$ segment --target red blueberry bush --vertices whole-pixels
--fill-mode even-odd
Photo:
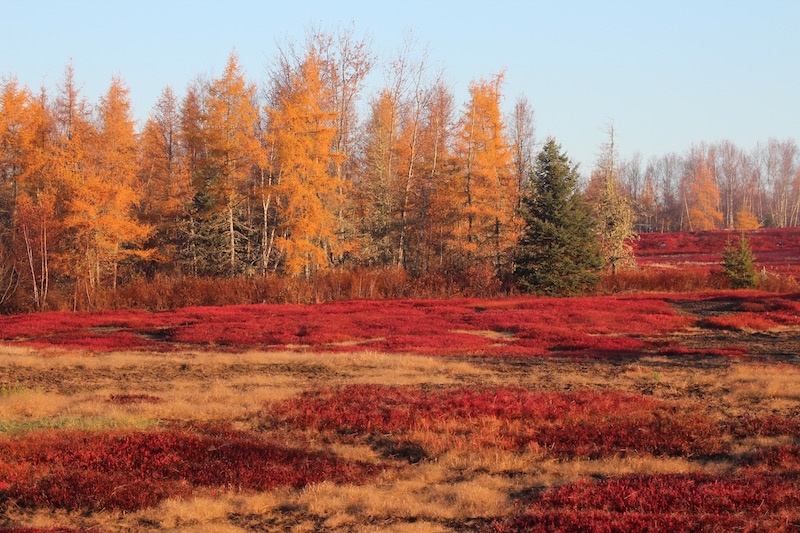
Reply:
[[[538,357],[550,355],[576,355],[582,357],[613,357],[630,355],[651,346],[645,338],[678,329],[690,324],[691,320],[674,312],[665,298],[632,296],[565,299],[543,298],[522,298],[502,300],[404,301],[358,301],[313,305],[261,305],[195,308],[153,314],[139,311],[70,314],[60,312],[0,317],[0,340],[42,346],[54,346],[102,351],[127,349],[162,350],[214,347],[228,349],[264,348],[269,349],[305,349],[344,351],[370,349],[431,355],[478,355],[509,357]]]
[[[727,475],[685,474],[641,476],[608,479],[600,482],[581,481],[541,492],[522,514],[513,518],[496,522],[491,529],[499,532],[522,531],[594,531],[635,532],[711,531],[796,531],[800,521],[800,478],[796,475],[745,472]]]
[[[217,428],[200,432],[184,430],[136,432],[35,431],[16,436],[0,436],[0,502],[14,501],[21,507],[49,507],[92,510],[107,509],[135,510],[151,506],[168,497],[179,497],[191,494],[193,487],[219,487],[228,489],[265,491],[278,486],[302,486],[328,480],[339,482],[358,482],[375,473],[379,467],[365,463],[341,460],[335,456],[285,447],[269,441],[256,434]]]
[[[297,398],[267,406],[265,414],[281,423],[309,427],[341,435],[390,436],[396,443],[418,445],[431,455],[457,447],[499,448],[531,451],[537,454],[559,457],[593,457],[630,452],[690,456],[720,453],[723,449],[719,427],[703,416],[680,411],[666,403],[642,396],[611,392],[586,391],[565,393],[535,392],[512,388],[472,389],[463,387],[426,390],[420,388],[355,385],[340,389],[306,393]]]

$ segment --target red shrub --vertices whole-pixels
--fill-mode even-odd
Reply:
[[[721,230],[708,231],[641,234],[639,240],[634,243],[634,253],[640,266],[656,265],[684,269],[689,268],[709,270],[719,264],[722,252],[728,240],[736,241],[741,232]],[[800,275],[800,227],[760,229],[746,232],[758,264],[766,270],[774,279],[766,281],[762,289],[766,290],[771,286],[779,290],[796,290],[796,282],[792,284],[791,279]]]
[[[64,528],[46,529],[40,528],[18,527],[6,527],[0,526],[0,533],[79,533],[78,530]]]
[[[718,476],[694,474],[637,476],[606,480],[602,482],[580,481],[540,493],[524,513],[514,518],[496,522],[493,527],[497,531],[616,531],[622,532],[759,530],[764,531],[794,531],[800,519],[800,480],[797,476],[746,473],[739,475],[722,475]]]
[[[800,474],[800,446],[785,446],[770,448],[756,453],[748,457],[743,460],[744,464],[749,468],[753,470],[765,470],[769,472],[776,473],[787,472],[796,474]]]
[[[729,430],[731,434],[737,437],[760,436],[772,437],[786,435],[796,437],[800,437],[800,420],[793,418],[788,418],[776,416],[771,416],[757,417],[747,416],[734,419],[729,422]]]
[[[467,388],[452,388],[428,391],[417,388],[384,387],[361,385],[330,391],[320,391],[268,406],[265,413],[281,422],[345,434],[381,436],[391,435],[397,442],[412,442],[436,453],[456,444],[468,446],[505,448],[559,456],[583,456],[594,457],[630,451],[674,455],[707,455],[722,451],[719,428],[709,420],[695,414],[677,412],[666,403],[643,397],[611,392],[546,393],[504,388],[474,390]]]
[[[795,326],[800,325],[800,294],[776,296],[757,295],[753,296],[743,295],[739,304],[732,310],[731,314],[709,317],[703,321],[706,325],[723,329],[736,330],[766,330],[781,326]]]
[[[277,486],[301,486],[328,480],[339,482],[358,481],[374,473],[378,467],[358,462],[344,461],[333,456],[284,447],[268,441],[255,434],[217,429],[199,433],[177,430],[154,432],[130,432],[36,431],[13,437],[0,437],[0,500],[10,499],[25,507],[53,507],[69,509],[112,509],[133,510],[151,506],[164,498],[187,496],[195,486],[224,487],[231,489],[265,491]]]
[[[544,298],[521,298],[501,300],[466,300],[434,301],[418,300],[338,302],[312,306],[290,305],[264,305],[187,308],[170,312],[151,314],[139,312],[79,313],[49,313],[0,318],[0,339],[40,346],[57,346],[95,350],[133,349],[166,350],[182,346],[200,347],[215,346],[237,349],[253,347],[310,349],[337,351],[369,348],[434,355],[470,355],[536,357],[548,354],[587,357],[612,357],[634,354],[651,346],[640,338],[679,329],[691,323],[690,319],[678,315],[670,308],[666,297],[646,297]]]

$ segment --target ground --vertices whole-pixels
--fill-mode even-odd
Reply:
[[[217,322],[223,331],[234,327],[215,316],[204,321],[201,309],[168,317],[91,315],[78,324],[34,335],[23,318],[5,319],[6,342],[0,348],[0,530],[168,531],[363,531],[484,531],[551,530],[640,531],[711,530],[797,531],[800,525],[800,333],[797,295],[725,292],[708,294],[559,300],[534,299],[374,304],[418,313],[430,327],[415,346],[401,324],[372,323],[359,304],[308,308],[258,307],[252,313],[303,319],[302,345],[292,337],[253,345],[191,343],[186,328]],[[141,351],[99,348],[98,335],[124,339],[131,331],[153,343]],[[547,325],[563,333],[543,340],[532,318],[544,309],[552,315]],[[304,325],[358,323],[345,337]],[[90,332],[91,348],[81,347],[81,330]],[[251,311],[240,309],[234,316],[238,322]],[[57,316],[38,318],[52,324]]]

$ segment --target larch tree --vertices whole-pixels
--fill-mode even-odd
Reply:
[[[108,91],[101,99],[98,108],[98,120],[94,146],[92,168],[83,174],[82,184],[76,188],[71,202],[69,222],[88,264],[89,285],[94,288],[101,282],[104,266],[111,267],[111,285],[116,288],[119,262],[132,257],[142,257],[148,254],[139,247],[150,233],[152,228],[139,222],[134,213],[140,199],[140,189],[137,182],[138,162],[135,127],[129,95],[129,90],[119,78],[114,77]]]
[[[13,244],[14,254],[19,263],[24,287],[30,291],[35,311],[46,308],[48,291],[50,284],[50,252],[57,241],[57,231],[59,227],[55,211],[56,184],[50,179],[52,155],[51,134],[51,122],[44,91],[37,99],[26,89],[19,89],[13,80],[4,86],[0,102],[0,148],[3,182],[11,186],[11,197],[4,195],[5,216],[8,223],[5,227],[13,230],[13,235],[0,235],[0,246],[9,247]]]
[[[268,110],[269,118],[268,141],[274,151],[269,170],[276,177],[272,180],[279,217],[279,225],[276,246],[280,250],[285,271],[292,275],[307,275],[330,266],[332,256],[337,254],[338,242],[337,214],[341,200],[341,184],[336,174],[330,171],[335,155],[332,150],[335,133],[335,112],[328,107],[331,100],[321,72],[322,63],[312,48],[306,55],[301,63],[282,73],[283,81],[273,84],[274,93]]]
[[[396,56],[391,61],[386,72],[387,80],[377,97],[371,103],[364,138],[364,169],[358,192],[360,205],[365,215],[364,221],[365,259],[370,262],[401,267],[407,267],[406,257],[410,248],[409,241],[410,219],[417,177],[415,173],[419,160],[420,124],[426,91],[424,74],[425,70],[425,58],[414,58],[414,40],[409,33]]]
[[[617,177],[614,131],[613,124],[608,128],[608,142],[604,144],[593,175],[593,179],[598,182],[599,190],[594,202],[598,233],[600,238],[600,248],[605,264],[611,268],[612,276],[616,276],[618,268],[625,267],[635,267],[632,242],[636,237],[633,227],[634,212],[630,200],[622,193]]]
[[[430,98],[432,94],[426,81],[426,52],[418,61],[405,60],[408,72],[403,74],[407,85],[404,89],[405,94],[398,110],[399,128],[396,148],[398,159],[398,179],[396,193],[398,197],[397,230],[397,266],[404,268],[408,268],[407,259],[411,245],[412,217],[416,209],[423,180],[423,176],[418,172],[421,161],[423,120],[423,110],[428,107]],[[410,57],[413,41],[407,41],[403,54]]]
[[[689,165],[686,179],[687,183],[684,193],[684,199],[688,221],[690,231],[716,229],[723,225],[723,213],[719,210],[720,200],[720,193],[716,181],[713,164],[713,155],[705,155],[702,149],[696,152]]]
[[[357,163],[356,150],[360,135],[358,111],[358,100],[364,88],[367,75],[371,72],[375,62],[375,55],[371,48],[371,36],[367,34],[360,38],[356,38],[354,25],[340,27],[334,32],[326,32],[316,29],[309,30],[307,47],[314,50],[321,62],[321,75],[325,83],[330,101],[328,107],[335,113],[334,126],[335,132],[332,149],[332,160],[333,170],[340,184],[339,195],[346,200],[340,203],[337,213],[337,225],[339,229],[339,255],[335,260],[340,263],[344,253],[351,254],[357,251],[358,231],[353,219],[355,215],[356,205],[349,201],[354,196],[350,194],[356,177]]]
[[[55,271],[73,280],[73,308],[77,308],[80,294],[84,293],[90,304],[96,280],[97,266],[90,256],[93,245],[89,239],[91,235],[91,222],[86,214],[80,211],[89,192],[97,181],[97,160],[94,156],[97,132],[89,104],[81,95],[75,80],[73,65],[68,64],[62,81],[59,85],[53,110],[53,145],[52,175],[56,185],[56,215],[63,225],[64,237],[53,255]]]
[[[203,124],[204,107],[203,102],[203,83],[196,81],[189,85],[180,106],[179,129],[180,146],[182,150],[182,166],[193,191],[193,197],[189,209],[185,240],[179,250],[182,258],[189,266],[190,272],[196,276],[203,272],[215,272],[208,264],[207,257],[214,255],[201,237],[201,226],[199,218],[204,214],[201,209],[207,198],[206,181],[203,164],[206,159],[208,146],[205,138]]]
[[[181,117],[179,101],[170,87],[166,87],[155,105],[140,137],[140,171],[139,176],[142,193],[140,208],[141,218],[156,228],[156,260],[178,264],[180,257],[179,248],[188,244],[186,227],[195,193],[187,163],[187,159],[181,139]]]
[[[528,101],[526,95],[520,95],[516,101],[509,122],[510,139],[512,150],[512,166],[515,178],[517,203],[516,208],[517,213],[513,220],[515,224],[514,233],[520,235],[525,222],[519,214],[521,207],[521,201],[534,163],[535,127],[534,121],[535,111]],[[512,250],[511,257],[515,257],[516,252]]]
[[[365,126],[363,157],[363,170],[356,193],[363,244],[361,254],[365,262],[386,265],[397,262],[394,254],[396,250],[394,235],[394,217],[398,209],[398,198],[395,192],[397,188],[396,138],[397,134],[397,100],[394,93],[385,87],[370,103],[370,113]]]
[[[443,266],[446,251],[445,243],[452,238],[452,218],[457,209],[454,183],[452,178],[450,144],[452,134],[454,110],[454,101],[453,94],[443,79],[439,79],[429,90],[428,103],[424,111],[421,139],[421,148],[419,171],[421,184],[417,204],[417,248],[414,265],[414,271],[429,270],[435,256],[438,255],[439,265]]]
[[[209,84],[203,118],[203,130],[207,156],[204,163],[208,188],[216,207],[226,219],[226,242],[229,274],[233,275],[241,271],[237,256],[237,243],[240,232],[237,228],[237,211],[245,198],[254,166],[264,165],[264,153],[257,132],[259,117],[258,105],[256,101],[256,86],[247,82],[238,61],[238,57],[234,50],[230,55],[222,76]]]
[[[592,288],[598,280],[602,262],[594,223],[589,209],[577,187],[579,177],[576,168],[554,140],[550,137],[539,154],[530,181],[530,187],[523,199],[522,215],[525,221],[525,228],[519,242],[515,276],[522,288],[530,292],[553,295],[573,295]]]
[[[512,162],[519,199],[521,198],[534,163],[535,127],[534,121],[535,111],[524,95],[520,95],[516,100],[511,117],[510,125],[512,152]]]
[[[0,188],[3,225],[8,231],[0,232],[0,253],[5,257],[17,257],[11,264],[19,263],[19,272],[26,290],[30,290],[34,309],[41,310],[45,308],[50,281],[49,254],[55,242],[58,225],[55,215],[55,184],[49,179],[52,151],[50,129],[51,123],[44,92],[36,99],[27,88],[20,88],[15,80],[11,79],[4,85],[0,94]],[[9,286],[4,284],[0,289],[0,297],[7,293]]]
[[[463,112],[457,129],[456,152],[460,168],[460,194],[463,206],[461,220],[457,228],[458,246],[470,261],[489,262],[499,271],[503,258],[516,238],[514,218],[517,212],[518,200],[517,184],[512,167],[512,155],[500,109],[501,91],[504,76],[500,74],[490,79],[471,83],[469,88],[470,98]]]

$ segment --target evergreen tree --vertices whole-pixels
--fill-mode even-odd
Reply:
[[[553,138],[549,138],[538,156],[522,206],[522,215],[525,221],[525,227],[519,243],[519,254],[515,276],[526,291],[555,295],[566,295],[578,293],[594,286],[598,280],[602,262],[594,224],[589,210],[577,188],[578,175],[576,169]]]
[[[755,263],[755,257],[750,246],[749,241],[742,232],[737,246],[728,240],[723,256],[721,264],[723,268],[723,274],[728,278],[735,289],[750,288],[756,286],[758,279],[757,269]]]

